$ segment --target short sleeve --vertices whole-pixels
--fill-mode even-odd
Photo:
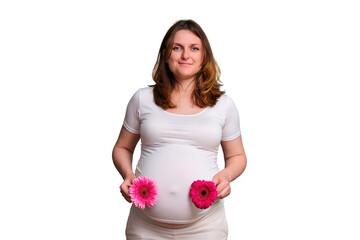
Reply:
[[[141,133],[140,132],[140,91],[142,90],[138,89],[140,90],[136,91],[130,100],[127,107],[126,112],[125,118],[123,123],[125,128],[132,133],[137,134]]]
[[[226,101],[226,105],[225,122],[222,131],[222,141],[229,141],[234,139],[241,135],[240,126],[239,115],[236,107],[234,102],[233,101],[230,97],[226,96],[227,97]]]

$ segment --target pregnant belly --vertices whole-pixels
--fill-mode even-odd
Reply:
[[[193,222],[205,215],[212,207],[204,210],[196,208],[189,196],[190,187],[193,181],[200,180],[212,180],[213,176],[219,171],[216,160],[216,153],[203,150],[188,146],[175,145],[159,148],[155,150],[147,149],[143,149],[142,154],[137,166],[136,173],[137,176],[145,176],[153,179],[156,183],[158,187],[158,201],[153,207],[143,210],[146,215],[156,221],[164,223],[175,224],[185,224]]]

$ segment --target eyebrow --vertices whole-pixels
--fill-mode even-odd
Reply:
[[[191,45],[189,46],[199,45],[199,46],[202,44],[198,43],[193,43],[188,45]],[[174,45],[178,45],[183,47],[183,45],[179,43],[173,43]]]

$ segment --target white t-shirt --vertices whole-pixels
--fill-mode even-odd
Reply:
[[[222,95],[215,106],[204,108],[201,112],[190,115],[175,114],[165,111],[153,102],[153,87],[146,87],[138,90],[131,99],[128,105],[124,122],[124,126],[128,131],[141,136],[141,155],[135,171],[136,176],[145,176],[154,180],[158,187],[158,202],[151,208],[146,207],[144,213],[151,218],[160,222],[178,224],[191,223],[205,215],[212,207],[204,210],[196,208],[189,197],[189,192],[192,181],[203,180],[211,181],[213,177],[219,170],[217,163],[217,153],[220,142],[233,140],[241,135],[238,113],[234,103],[228,96]]]

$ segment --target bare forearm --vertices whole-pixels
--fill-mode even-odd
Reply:
[[[125,149],[118,147],[115,146],[113,150],[112,156],[114,165],[124,180],[127,174],[133,173],[132,166],[132,156],[133,156],[132,152],[129,151]]]
[[[224,170],[226,173],[230,182],[234,180],[242,174],[246,168],[247,160],[245,155],[236,155],[238,156],[234,156],[225,160],[225,166]]]
[[[132,163],[133,153],[138,142],[140,138],[140,134],[134,134],[128,131],[123,127],[122,126],[119,137],[114,147],[112,154],[113,162],[116,168],[123,178],[124,180],[131,172],[133,175],[132,167]]]
[[[246,156],[242,142],[242,138],[240,135],[239,137],[230,141],[223,141],[221,144],[223,149],[225,162],[225,167],[223,170],[225,176],[226,174],[227,181],[231,182],[241,175],[245,169],[247,163],[247,159]]]

